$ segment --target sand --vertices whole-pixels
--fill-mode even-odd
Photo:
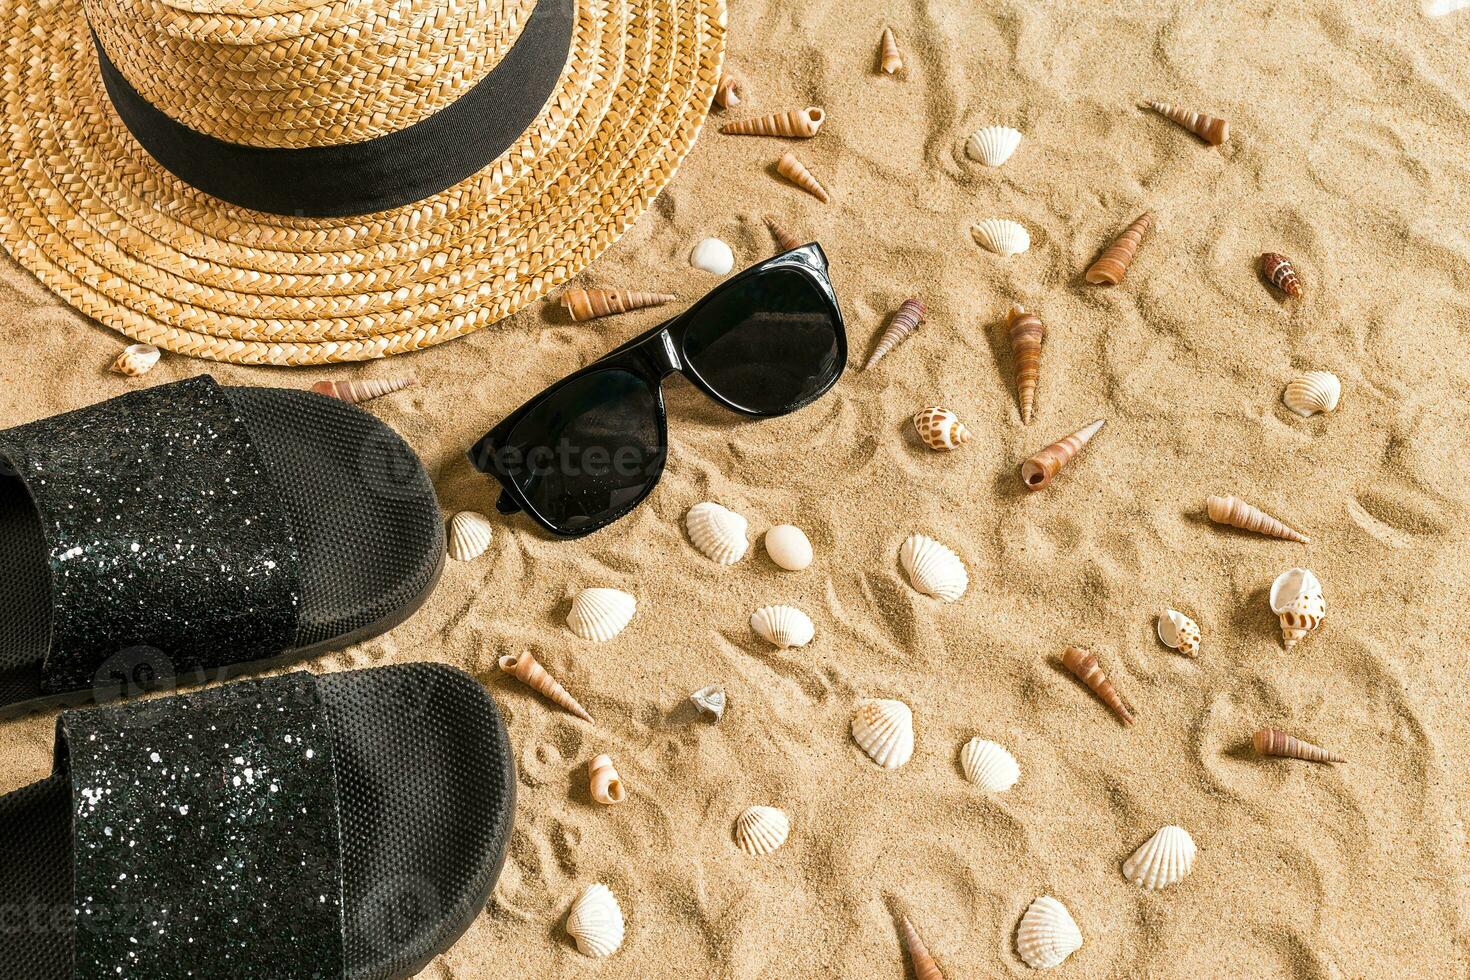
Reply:
[[[828,397],[793,416],[756,424],[726,415],[677,378],[667,388],[672,456],[661,487],[636,514],[589,539],[565,544],[503,517],[485,558],[449,567],[431,603],[393,634],[309,665],[318,670],[435,659],[471,670],[496,694],[518,750],[520,806],[508,862],[489,909],[424,977],[905,977],[893,913],[907,909],[950,978],[1029,974],[1013,950],[1014,925],[1032,898],[1050,893],[1070,907],[1086,939],[1059,977],[1447,977],[1467,974],[1466,757],[1467,440],[1470,168],[1470,14],[1431,21],[1401,2],[898,4],[740,0],[731,12],[730,66],[750,82],[750,111],[823,105],[827,128],[794,149],[835,195],[825,208],[773,175],[782,142],[705,134],[670,188],[582,282],[670,290],[689,302],[714,283],[685,262],[697,239],[720,235],[745,265],[771,253],[766,212],[827,249],[851,336],[850,371]],[[372,405],[425,456],[446,510],[493,511],[494,489],[465,463],[463,448],[530,394],[661,318],[658,310],[576,325],[541,303],[493,330],[388,363],[310,372],[213,366],[170,355],[140,383],[104,373],[121,343],[7,264],[0,293],[6,338],[0,418],[7,425],[209,369],[225,383],[303,385],[318,379],[415,373],[425,384]],[[896,773],[869,764],[846,733],[855,702],[874,695],[903,698],[917,717],[918,752]],[[1273,577],[1297,563],[1317,571],[1331,606],[1325,626],[1288,655],[1264,597]],[[1123,879],[1120,863],[1165,822],[1187,827],[1201,848],[1194,875],[1166,893],[1146,893]],[[571,948],[561,922],[577,891],[604,880],[627,912],[627,942],[600,966]],[[914,531],[954,546],[970,569],[971,590],[952,606],[915,594],[902,579],[897,548]],[[1020,426],[1003,316],[1019,300],[1049,326],[1036,419]],[[681,528],[685,509],[710,498],[749,517],[754,547],[738,566],[719,568],[694,551]],[[641,609],[626,633],[602,646],[579,641],[562,626],[572,591],[596,584],[634,591]],[[594,713],[592,726],[552,709],[495,669],[497,654],[532,649]],[[1202,517],[1207,493],[1238,493],[1311,534],[1309,547],[1213,526]],[[1099,416],[1108,426],[1045,493],[1026,494],[1015,473],[1025,455]],[[1023,770],[1013,791],[990,799],[961,779],[957,750],[976,733],[1008,745]],[[1145,208],[1159,220],[1122,287],[1089,287],[1080,274],[1112,237]],[[0,789],[16,788],[48,772],[51,717],[5,726]],[[1057,665],[1065,644],[1090,647],[1139,715],[1130,731]],[[732,820],[751,803],[781,806],[792,818],[791,841],[772,857],[748,859],[731,845]],[[750,611],[772,601],[799,604],[818,627],[809,648],[772,653],[747,628]],[[1257,760],[1248,747],[1252,730],[1273,723],[1348,755],[1340,768]],[[1299,420],[1278,400],[1285,383],[1305,368],[1335,371],[1345,390],[1336,414]],[[1145,93],[1228,117],[1234,134],[1218,151],[1133,105]],[[859,371],[888,314],[910,295],[929,303],[929,324],[877,370]],[[922,448],[907,419],[933,402],[956,410],[977,438],[951,456]],[[758,535],[781,521],[804,527],[818,554],[809,571],[785,574],[763,555]],[[992,172],[963,157],[964,137],[991,122],[1017,126],[1027,137],[1006,167]],[[966,228],[985,216],[1014,217],[1031,229],[1032,251],[1005,261],[979,250]],[[1166,603],[1194,615],[1205,636],[1197,661],[1162,647],[1153,620]],[[617,809],[590,801],[585,766],[597,752],[611,753],[631,792]],[[1304,300],[1284,303],[1255,272],[1262,250],[1289,254],[1307,286]],[[695,719],[684,696],[717,680],[728,687],[732,708],[717,727]],[[909,70],[897,79],[875,73],[883,25],[895,27]]]

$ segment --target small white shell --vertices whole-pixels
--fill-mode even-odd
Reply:
[[[1198,624],[1185,614],[1172,609],[1166,609],[1158,616],[1157,633],[1161,642],[1187,656],[1193,657],[1197,656],[1201,641],[1201,633]]]
[[[967,779],[987,792],[1000,793],[1011,789],[1020,778],[1019,764],[1011,753],[998,743],[976,737],[971,739],[962,747],[961,756],[962,768]]]
[[[764,537],[764,544],[767,552],[773,562],[783,569],[790,571],[800,571],[809,567],[813,559],[813,550],[809,540],[803,531],[794,525],[784,524],[769,528]]]
[[[1470,0],[1421,0],[1421,9],[1424,15],[1430,17],[1441,17],[1470,7]]]
[[[162,354],[156,346],[145,344],[134,344],[127,347],[118,355],[111,368],[114,372],[128,376],[140,376],[151,370],[158,362]]]
[[[1182,881],[1191,872],[1198,850],[1189,833],[1179,826],[1165,825],[1141,846],[1123,864],[1123,874],[1130,881],[1147,889],[1161,889]]]
[[[717,721],[721,720],[726,709],[727,703],[727,695],[725,689],[720,684],[714,684],[705,687],[691,694],[689,699],[701,713],[711,716]]]
[[[492,526],[488,519],[479,513],[471,511],[460,511],[453,515],[447,529],[447,550],[449,557],[458,561],[469,561],[479,557],[486,551],[491,542],[493,531]]]
[[[1320,582],[1311,570],[1297,567],[1287,570],[1275,579],[1270,591],[1269,600],[1272,611],[1278,614],[1282,612],[1292,603],[1304,597],[1322,596],[1322,587]]]
[[[1325,616],[1327,607],[1321,584],[1313,572],[1304,568],[1292,568],[1283,573],[1274,581],[1269,594],[1270,607],[1279,617],[1285,648],[1290,650],[1303,638],[1318,627]]]
[[[913,587],[920,592],[951,603],[965,594],[968,584],[968,575],[963,563],[955,553],[946,546],[924,535],[916,534],[909,537],[901,547],[900,555],[901,561]]]
[[[901,701],[886,699],[863,702],[854,715],[851,725],[852,738],[874,762],[888,770],[898,769],[911,759],[914,748],[914,731],[911,709]]]
[[[611,956],[622,944],[625,931],[624,919],[616,898],[604,884],[596,883],[587,887],[573,904],[569,913],[566,926],[568,933],[573,937],[580,952],[590,957],[601,958]]]
[[[800,609],[787,605],[773,605],[759,608],[751,617],[750,625],[757,634],[767,641],[780,648],[805,646],[814,636],[814,625],[808,616]]]
[[[587,588],[578,593],[574,599],[567,620],[568,627],[581,638],[601,642],[609,640],[618,635],[630,622],[636,610],[636,598],[630,594],[613,588]]]
[[[998,167],[1005,163],[1018,147],[1022,140],[1022,134],[1013,128],[1002,126],[990,126],[979,130],[970,137],[966,144],[966,153],[972,159],[991,167]]]
[[[717,276],[725,276],[732,270],[734,263],[733,253],[729,245],[717,238],[706,238],[697,244],[691,252],[690,261],[692,266]]]
[[[763,856],[772,853],[783,845],[789,834],[789,819],[781,809],[767,806],[752,806],[744,811],[737,819],[734,826],[734,841],[741,850],[753,856]]]
[[[1063,904],[1054,898],[1044,895],[1034,900],[1024,914],[1017,929],[1016,942],[1017,951],[1023,961],[1032,968],[1041,969],[1058,966],[1082,945],[1082,936],[1076,922]]]
[[[687,512],[685,522],[692,543],[707,557],[721,565],[733,565],[745,555],[748,547],[747,533],[748,522],[745,517],[717,503],[703,502],[695,505]]]
[[[991,218],[982,221],[971,228],[972,235],[977,243],[988,250],[1004,257],[1008,257],[1023,253],[1030,248],[1030,235],[1023,226],[1012,220]]]
[[[1324,371],[1311,371],[1291,381],[1286,387],[1283,394],[1283,402],[1292,411],[1302,417],[1309,417],[1318,413],[1330,413],[1337,407],[1341,394],[1341,382],[1334,374]]]

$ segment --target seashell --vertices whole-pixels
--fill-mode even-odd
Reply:
[[[408,388],[416,384],[416,379],[410,376],[381,379],[370,379],[343,382],[321,381],[314,384],[311,389],[315,393],[350,403],[357,404]]]
[[[725,689],[719,683],[705,687],[691,694],[689,699],[701,713],[712,717],[717,722],[721,720],[726,709],[728,699]]]
[[[1426,17],[1438,18],[1470,7],[1470,0],[1421,0],[1421,11]]]
[[[732,565],[740,560],[747,551],[748,543],[746,536],[749,523],[745,517],[716,503],[704,502],[695,505],[687,512],[685,522],[692,544],[707,557],[721,565]]]
[[[971,232],[975,241],[987,250],[1004,257],[1008,257],[1023,253],[1030,248],[1030,236],[1024,226],[1012,220],[991,218],[986,219],[971,227]]]
[[[469,561],[479,557],[487,550],[492,538],[492,526],[489,520],[481,514],[471,511],[460,511],[452,516],[446,533],[448,554],[450,558],[460,561]]]
[[[607,805],[619,804],[625,800],[626,796],[623,784],[608,755],[600,754],[594,758],[589,767],[590,785],[590,794],[596,802]]]
[[[1145,106],[1194,133],[1211,146],[1217,146],[1225,142],[1229,135],[1229,124],[1225,120],[1157,101],[1145,101]]]
[[[780,848],[789,836],[789,819],[781,809],[767,806],[752,806],[745,810],[737,819],[734,826],[734,840],[739,849],[752,856],[765,856]]]
[[[774,605],[760,608],[751,616],[750,623],[753,630],[763,639],[779,648],[803,647],[814,638],[814,625],[808,616],[800,609],[787,605]]]
[[[972,434],[953,412],[938,406],[924,409],[913,417],[913,424],[923,442],[935,451],[947,452],[956,449],[971,440]]]
[[[813,106],[807,108],[725,123],[719,131],[724,134],[766,136],[793,138],[810,138],[816,136],[825,120],[825,114],[822,108]]]
[[[136,377],[147,373],[157,364],[161,356],[161,350],[154,345],[144,344],[134,344],[126,347],[118,356],[111,367],[112,371],[125,376]]]
[[[1327,606],[1320,581],[1310,570],[1303,568],[1292,568],[1282,574],[1274,581],[1269,594],[1270,608],[1279,616],[1285,649],[1290,650],[1310,632],[1318,628],[1325,616]]]
[[[1340,755],[1290,735],[1279,729],[1268,727],[1256,731],[1253,736],[1253,744],[1257,753],[1264,756],[1284,757],[1323,763],[1347,763],[1346,759]]]
[[[589,588],[581,591],[574,598],[567,619],[568,626],[578,636],[587,640],[603,642],[614,638],[629,624],[636,610],[636,598],[630,594],[613,588]]]
[[[1124,862],[1122,869],[1125,878],[1146,889],[1162,889],[1178,883],[1190,874],[1197,854],[1197,848],[1190,834],[1180,826],[1166,825],[1159,830]]]
[[[934,959],[907,916],[902,916],[900,929],[903,942],[912,963],[915,980],[945,980]]]
[[[717,238],[706,238],[698,243],[691,252],[690,261],[692,266],[717,276],[724,276],[732,270],[734,263],[733,252],[728,244]]]
[[[1127,726],[1134,725],[1134,717],[1100,666],[1095,655],[1084,649],[1068,646],[1064,652],[1062,659],[1068,670],[1085,683],[1120,719]]]
[[[881,39],[880,49],[881,53],[881,68],[884,73],[891,75],[903,70],[904,64],[891,28],[885,27]]]
[[[1008,313],[1008,329],[1016,375],[1016,384],[1020,413],[1023,424],[1029,424],[1033,416],[1035,396],[1039,378],[1039,365],[1046,329],[1039,317],[1016,304]]]
[[[1133,221],[1124,232],[1110,244],[1086,272],[1086,281],[1092,284],[1102,284],[1117,285],[1123,281],[1143,238],[1151,226],[1153,218],[1152,213],[1146,212]]]
[[[1020,920],[1016,937],[1016,948],[1021,959],[1030,967],[1039,969],[1057,967],[1083,944],[1082,936],[1076,922],[1061,902],[1049,896],[1041,896],[1033,901]]]
[[[1261,255],[1262,274],[1271,285],[1292,298],[1299,298],[1302,294],[1301,282],[1290,260],[1280,253],[1266,252]]]
[[[859,747],[877,764],[887,770],[897,769],[909,761],[914,750],[914,735],[912,713],[909,707],[901,701],[886,699],[866,701],[857,709],[851,724],[852,737]]]
[[[961,765],[967,779],[987,792],[1000,793],[1011,789],[1020,778],[1019,765],[1011,753],[998,743],[976,737],[969,740],[961,749]]]
[[[734,108],[740,104],[745,93],[744,82],[732,74],[724,73],[718,83],[714,98],[715,104],[724,109]]]
[[[1334,374],[1324,371],[1310,371],[1286,385],[1282,400],[1290,410],[1302,417],[1307,417],[1319,413],[1330,413],[1337,407],[1341,394],[1341,382]]]
[[[800,571],[809,567],[813,559],[813,549],[805,533],[798,527],[788,524],[773,526],[764,536],[765,548],[772,561],[784,570],[793,571]]]
[[[921,534],[914,534],[904,541],[900,551],[900,559],[914,589],[924,594],[950,602],[958,600],[966,591],[968,584],[968,574],[963,562],[953,550],[933,539]]]
[[[966,153],[970,158],[990,167],[1000,167],[1011,157],[1022,141],[1023,135],[1018,130],[1004,126],[991,126],[980,129],[966,141]]]
[[[1166,608],[1158,617],[1156,630],[1160,640],[1167,646],[1191,657],[1197,656],[1201,640],[1201,634],[1198,624],[1188,616],[1175,610]]]
[[[925,322],[927,309],[923,303],[916,299],[911,298],[904,301],[889,323],[872,354],[864,366],[864,370],[870,369],[884,357],[907,339]]]
[[[620,290],[570,288],[562,292],[561,299],[562,305],[575,323],[599,317],[662,305],[677,299],[673,294]]]
[[[1045,488],[1060,469],[1076,455],[1104,425],[1104,420],[1099,419],[1061,440],[1046,447],[1025,461],[1020,468],[1021,479],[1028,489],[1038,491]]]
[[[1302,543],[1309,543],[1309,538],[1255,507],[1238,497],[1212,495],[1207,497],[1206,506],[1208,517],[1217,523],[1226,524],[1265,535]]]
[[[777,243],[782,252],[790,251],[800,247],[802,243],[788,232],[773,219],[767,216],[764,221]]]
[[[530,653],[501,656],[498,661],[499,668],[504,672],[509,673],[547,698],[581,719],[591,722],[592,718],[579,702],[566,691],[564,687],[546,672]]]
[[[799,187],[811,194],[825,204],[830,202],[830,196],[826,190],[811,173],[792,153],[788,152],[781,157],[777,164],[777,171]]]
[[[568,916],[566,927],[581,953],[590,957],[603,958],[610,956],[621,946],[625,931],[623,914],[615,897],[605,884],[597,883],[587,887],[573,904]]]

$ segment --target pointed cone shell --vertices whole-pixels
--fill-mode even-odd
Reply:
[[[1302,285],[1292,263],[1286,256],[1271,251],[1261,255],[1261,272],[1270,284],[1293,299],[1302,296]]]
[[[1198,624],[1185,614],[1172,609],[1166,609],[1158,616],[1157,633],[1161,642],[1187,656],[1193,657],[1197,656],[1201,641],[1201,634]]]
[[[1038,969],[1051,968],[1059,965],[1082,945],[1083,940],[1076,922],[1062,903],[1049,896],[1041,896],[1033,901],[1021,919],[1016,934],[1016,952],[1028,966]]]
[[[628,624],[636,611],[636,598],[628,593],[613,588],[588,588],[578,593],[574,599],[567,620],[568,627],[578,636],[587,640],[604,642],[617,636]]]
[[[768,216],[763,219],[782,252],[790,251],[800,247],[802,243],[794,237],[773,219]]]
[[[866,364],[864,370],[870,369],[913,334],[925,321],[927,310],[924,304],[916,299],[911,298],[904,301],[895,313]]]
[[[788,152],[778,160],[777,169],[780,174],[824,203],[830,203],[830,196],[824,187],[794,155]]]
[[[816,136],[825,120],[824,110],[819,107],[811,107],[726,123],[720,128],[723,134],[767,136],[794,138],[810,138]]]
[[[859,747],[877,764],[887,770],[897,769],[909,761],[914,751],[914,734],[912,712],[902,701],[883,699],[864,702],[855,713],[851,725],[852,737]]]
[[[716,105],[724,109],[734,108],[741,103],[744,92],[744,84],[739,78],[727,73],[722,75],[718,84],[714,98]]]
[[[676,298],[673,294],[619,290],[570,288],[562,293],[561,302],[573,321],[580,322],[595,318],[664,304],[672,301]]]
[[[714,684],[705,687],[691,694],[689,699],[702,714],[712,717],[716,721],[721,721],[727,706],[727,694],[722,685]]]
[[[1292,568],[1278,576],[1271,587],[1269,600],[1272,611],[1278,614],[1285,648],[1290,650],[1309,633],[1319,627],[1325,615],[1327,607],[1321,584],[1313,572],[1304,568]]]
[[[1206,508],[1209,518],[1216,523],[1225,524],[1265,535],[1301,543],[1309,543],[1309,538],[1255,507],[1238,497],[1212,495],[1207,497]]]
[[[119,374],[132,377],[141,376],[151,370],[158,362],[162,354],[156,346],[145,344],[134,344],[125,348],[118,356],[112,365],[111,370]]]
[[[566,927],[581,953],[590,957],[601,958],[611,956],[622,945],[625,929],[623,914],[615,897],[605,885],[598,883],[589,886],[574,903],[569,913]]]
[[[891,75],[903,70],[904,64],[893,31],[885,26],[880,43],[880,64],[883,72]]]
[[[1033,416],[1036,391],[1038,386],[1040,361],[1046,329],[1039,317],[1018,305],[1011,308],[1007,316],[1010,344],[1012,349],[1019,409],[1023,424],[1029,424]]]
[[[413,386],[416,382],[413,377],[397,377],[393,378],[338,382],[322,381],[313,385],[311,390],[316,393],[354,404],[368,401]]]
[[[924,409],[913,417],[913,423],[920,438],[928,447],[936,451],[945,452],[955,450],[971,440],[972,434],[953,412],[938,406]]]
[[[1024,226],[1012,220],[991,218],[986,219],[971,227],[971,234],[975,241],[983,247],[996,254],[1007,257],[1023,253],[1030,248],[1030,236]]]
[[[773,605],[760,608],[751,616],[750,623],[753,630],[763,639],[779,648],[802,647],[814,638],[814,625],[808,616],[800,609],[787,605]]]
[[[1102,254],[1086,272],[1086,281],[1092,284],[1103,284],[1116,285],[1123,281],[1143,238],[1152,225],[1152,214],[1146,212],[1135,220]]]
[[[900,927],[903,944],[911,960],[915,980],[945,980],[936,962],[907,916],[903,916]]]
[[[500,657],[498,663],[500,669],[509,674],[574,715],[588,722],[592,721],[590,714],[566,691],[564,687],[546,672],[530,653]]]
[[[906,539],[900,549],[900,559],[913,588],[922,593],[949,602],[954,602],[963,596],[968,586],[968,574],[963,562],[953,550],[933,539],[921,534],[915,534]]]
[[[1099,419],[1080,430],[1045,448],[1025,461],[1020,468],[1021,479],[1028,489],[1038,491],[1044,489],[1062,467],[1076,455],[1104,425],[1104,420]]]
[[[1217,146],[1225,142],[1229,135],[1229,124],[1224,120],[1157,101],[1147,101],[1147,107],[1197,135],[1209,145]]]
[[[747,530],[748,522],[745,517],[715,502],[703,502],[692,506],[686,515],[685,523],[691,541],[700,552],[720,565],[733,565],[744,556],[748,548]]]
[[[1290,735],[1279,729],[1267,727],[1259,730],[1253,735],[1253,744],[1257,753],[1264,756],[1284,757],[1324,763],[1346,763],[1346,759],[1340,755]]]
[[[966,142],[966,152],[969,157],[987,166],[998,167],[1002,165],[1011,157],[1022,141],[1023,135],[1013,128],[1002,126],[988,126],[974,133]]]
[[[961,767],[967,779],[987,792],[997,793],[1004,792],[1013,787],[1020,777],[1019,765],[1010,752],[997,743],[976,737],[969,740],[961,749]]]
[[[485,552],[491,542],[493,531],[491,523],[481,514],[471,511],[460,511],[451,518],[446,535],[448,556],[458,561],[469,561],[477,558]]]
[[[1137,885],[1150,890],[1166,888],[1181,881],[1191,872],[1197,853],[1197,848],[1190,834],[1180,826],[1165,825],[1125,861],[1122,868],[1125,878]]]
[[[1303,418],[1319,413],[1330,413],[1336,409],[1341,395],[1341,382],[1334,374],[1324,371],[1311,371],[1288,383],[1283,394],[1283,402],[1292,411]]]
[[[609,756],[605,754],[600,754],[594,758],[589,767],[590,793],[596,802],[607,805],[615,805],[623,802],[626,797],[624,786]]]
[[[1067,669],[1089,687],[1118,717],[1126,725],[1131,726],[1134,722],[1134,717],[1098,663],[1096,656],[1087,650],[1068,646],[1064,652],[1062,660]]]
[[[744,811],[736,820],[733,832],[735,842],[741,851],[753,856],[763,856],[772,853],[784,844],[789,834],[789,819],[781,809],[767,806],[752,806]]]

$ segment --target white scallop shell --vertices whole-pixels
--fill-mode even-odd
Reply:
[[[962,747],[961,756],[962,768],[967,779],[988,792],[1000,793],[1011,789],[1020,778],[1019,765],[1011,753],[998,743],[976,737],[971,739]]]
[[[1470,7],[1470,0],[1421,0],[1421,9],[1424,15],[1430,17],[1441,17]]]
[[[733,253],[729,245],[717,238],[706,238],[697,244],[691,252],[690,261],[692,266],[717,276],[725,276],[732,270],[734,263]]]
[[[1185,614],[1172,609],[1166,609],[1158,616],[1157,631],[1159,638],[1165,645],[1191,657],[1196,656],[1200,647],[1201,633],[1198,624]]]
[[[806,645],[814,636],[814,625],[808,616],[800,609],[787,605],[774,605],[760,608],[751,616],[750,625],[757,634],[767,641],[780,648],[798,647]]]
[[[767,552],[773,562],[783,569],[790,571],[800,571],[810,566],[813,559],[813,550],[809,540],[803,531],[794,525],[784,524],[769,528],[764,537],[764,544]]]
[[[1005,163],[1018,147],[1022,140],[1022,134],[1013,128],[1002,126],[989,126],[979,130],[970,137],[966,145],[967,156],[990,167],[998,167]]]
[[[486,551],[491,542],[493,530],[490,521],[481,514],[471,511],[460,511],[452,516],[447,531],[447,550],[449,557],[459,561],[469,561],[479,557]]]
[[[690,508],[686,515],[685,523],[692,542],[705,556],[722,565],[731,565],[739,561],[745,554],[748,547],[747,533],[748,522],[745,517],[717,503],[711,502],[701,502]]]
[[[1303,417],[1309,417],[1318,413],[1329,413],[1335,410],[1341,397],[1341,382],[1334,374],[1324,371],[1311,371],[1291,381],[1286,387],[1283,394],[1283,402],[1293,412]]]
[[[134,344],[125,348],[118,356],[111,367],[114,372],[128,376],[140,376],[151,370],[160,361],[161,353],[158,347],[147,344]]]
[[[701,713],[712,716],[717,721],[721,720],[726,709],[727,703],[727,695],[725,689],[720,684],[713,684],[692,693],[689,699]]]
[[[1079,927],[1065,906],[1057,899],[1044,895],[1034,900],[1024,914],[1017,929],[1016,942],[1017,953],[1027,965],[1039,969],[1055,967],[1082,946],[1083,940]]]
[[[1023,253],[1030,248],[1030,235],[1023,226],[1012,220],[991,218],[982,221],[971,228],[972,235],[977,243],[988,250],[1004,257],[1008,257]]]
[[[618,635],[630,622],[636,610],[636,599],[632,595],[617,589],[607,588],[587,588],[578,593],[574,599],[567,620],[568,627],[581,638],[600,642],[609,640]]]
[[[1321,602],[1322,612],[1325,612],[1325,601],[1321,584],[1313,572],[1304,568],[1292,568],[1283,573],[1275,579],[1269,593],[1269,603],[1273,612],[1279,614],[1285,611],[1295,603],[1303,601]]]
[[[886,699],[865,701],[855,713],[851,725],[852,738],[874,762],[888,770],[898,769],[911,759],[914,748],[914,731],[911,709],[901,701]]]
[[[1123,874],[1130,881],[1147,889],[1161,889],[1182,881],[1191,872],[1198,849],[1189,833],[1179,826],[1165,825],[1141,846],[1123,864]]]
[[[772,853],[783,845],[789,834],[789,819],[781,809],[767,806],[752,806],[744,811],[737,819],[734,826],[734,838],[737,845],[742,851],[753,856],[763,856]]]
[[[611,956],[622,944],[625,931],[624,919],[616,898],[605,884],[595,883],[587,887],[573,904],[569,913],[566,926],[568,933],[573,937],[580,952],[590,957],[601,958]]]
[[[965,594],[968,584],[968,574],[962,561],[950,548],[922,534],[911,535],[903,544],[900,553],[901,561],[913,587],[920,592],[951,603]]]

